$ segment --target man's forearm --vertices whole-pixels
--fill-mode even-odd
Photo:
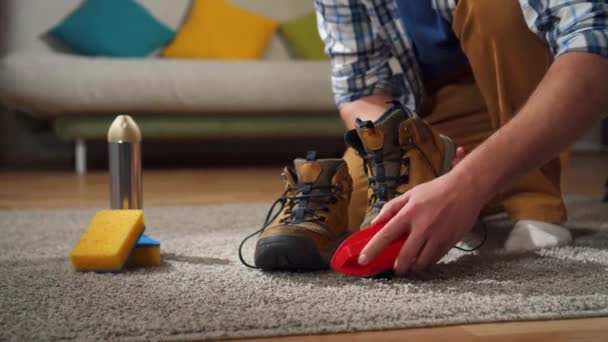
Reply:
[[[355,122],[356,118],[360,118],[362,120],[369,120],[374,121],[380,117],[391,105],[390,102],[392,99],[390,96],[377,94],[361,98],[346,104],[340,108],[340,115],[347,129],[351,129],[355,128]]]
[[[555,61],[536,90],[526,104],[514,118],[500,129],[462,161],[453,171],[457,176],[466,178],[484,200],[488,200],[516,178],[540,166],[557,155],[573,143],[587,130],[608,111],[608,59],[588,53],[569,53],[562,56]]]

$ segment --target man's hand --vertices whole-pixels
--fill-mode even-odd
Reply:
[[[557,155],[576,140],[608,111],[608,59],[594,54],[571,52],[556,59],[540,84],[517,115],[467,156],[449,173],[432,181],[418,186],[407,193],[386,204],[377,220],[388,223],[368,244],[363,250],[359,261],[363,264],[369,263],[400,234],[410,233],[394,266],[398,273],[404,273],[411,269],[420,269],[436,262],[471,229],[482,207],[493,196],[515,179],[540,166]]]
[[[422,184],[386,204],[373,222],[386,222],[385,226],[368,244],[362,252],[359,262],[365,264],[370,262],[395,239],[405,234],[409,235],[395,263],[394,267],[397,273],[402,274],[410,270],[421,270],[439,261],[474,225],[481,209],[485,203],[486,196],[479,195],[472,182],[465,177],[455,174],[449,173],[430,182]],[[464,150],[459,147],[454,166],[464,158]]]

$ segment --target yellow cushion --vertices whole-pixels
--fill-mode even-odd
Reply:
[[[278,25],[275,21],[258,15],[237,7],[223,0],[193,0],[191,11],[188,18],[175,39],[163,52],[163,56],[177,58],[241,59],[256,59],[261,57]]]

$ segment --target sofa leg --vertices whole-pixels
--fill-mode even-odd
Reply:
[[[86,174],[87,170],[87,162],[86,141],[83,139],[77,139],[75,143],[75,170],[78,175],[82,175]]]

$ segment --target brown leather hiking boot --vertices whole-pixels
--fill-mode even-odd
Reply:
[[[355,149],[364,160],[364,172],[369,177],[367,213],[360,228],[368,227],[373,219],[377,216],[385,203],[418,185],[431,180],[449,171],[456,152],[454,144],[450,138],[436,132],[423,120],[400,104],[395,102],[393,107],[388,110],[375,122],[357,120],[357,127],[345,134],[346,143]]]
[[[256,267],[266,270],[313,270],[326,269],[337,246],[347,236],[348,218],[347,212],[352,189],[352,183],[346,163],[341,159],[316,159],[315,153],[310,151],[306,159],[295,159],[293,168],[285,167],[283,173],[286,184],[286,191],[278,201],[284,206],[274,219],[268,219],[267,227],[258,238],[254,257]]]

